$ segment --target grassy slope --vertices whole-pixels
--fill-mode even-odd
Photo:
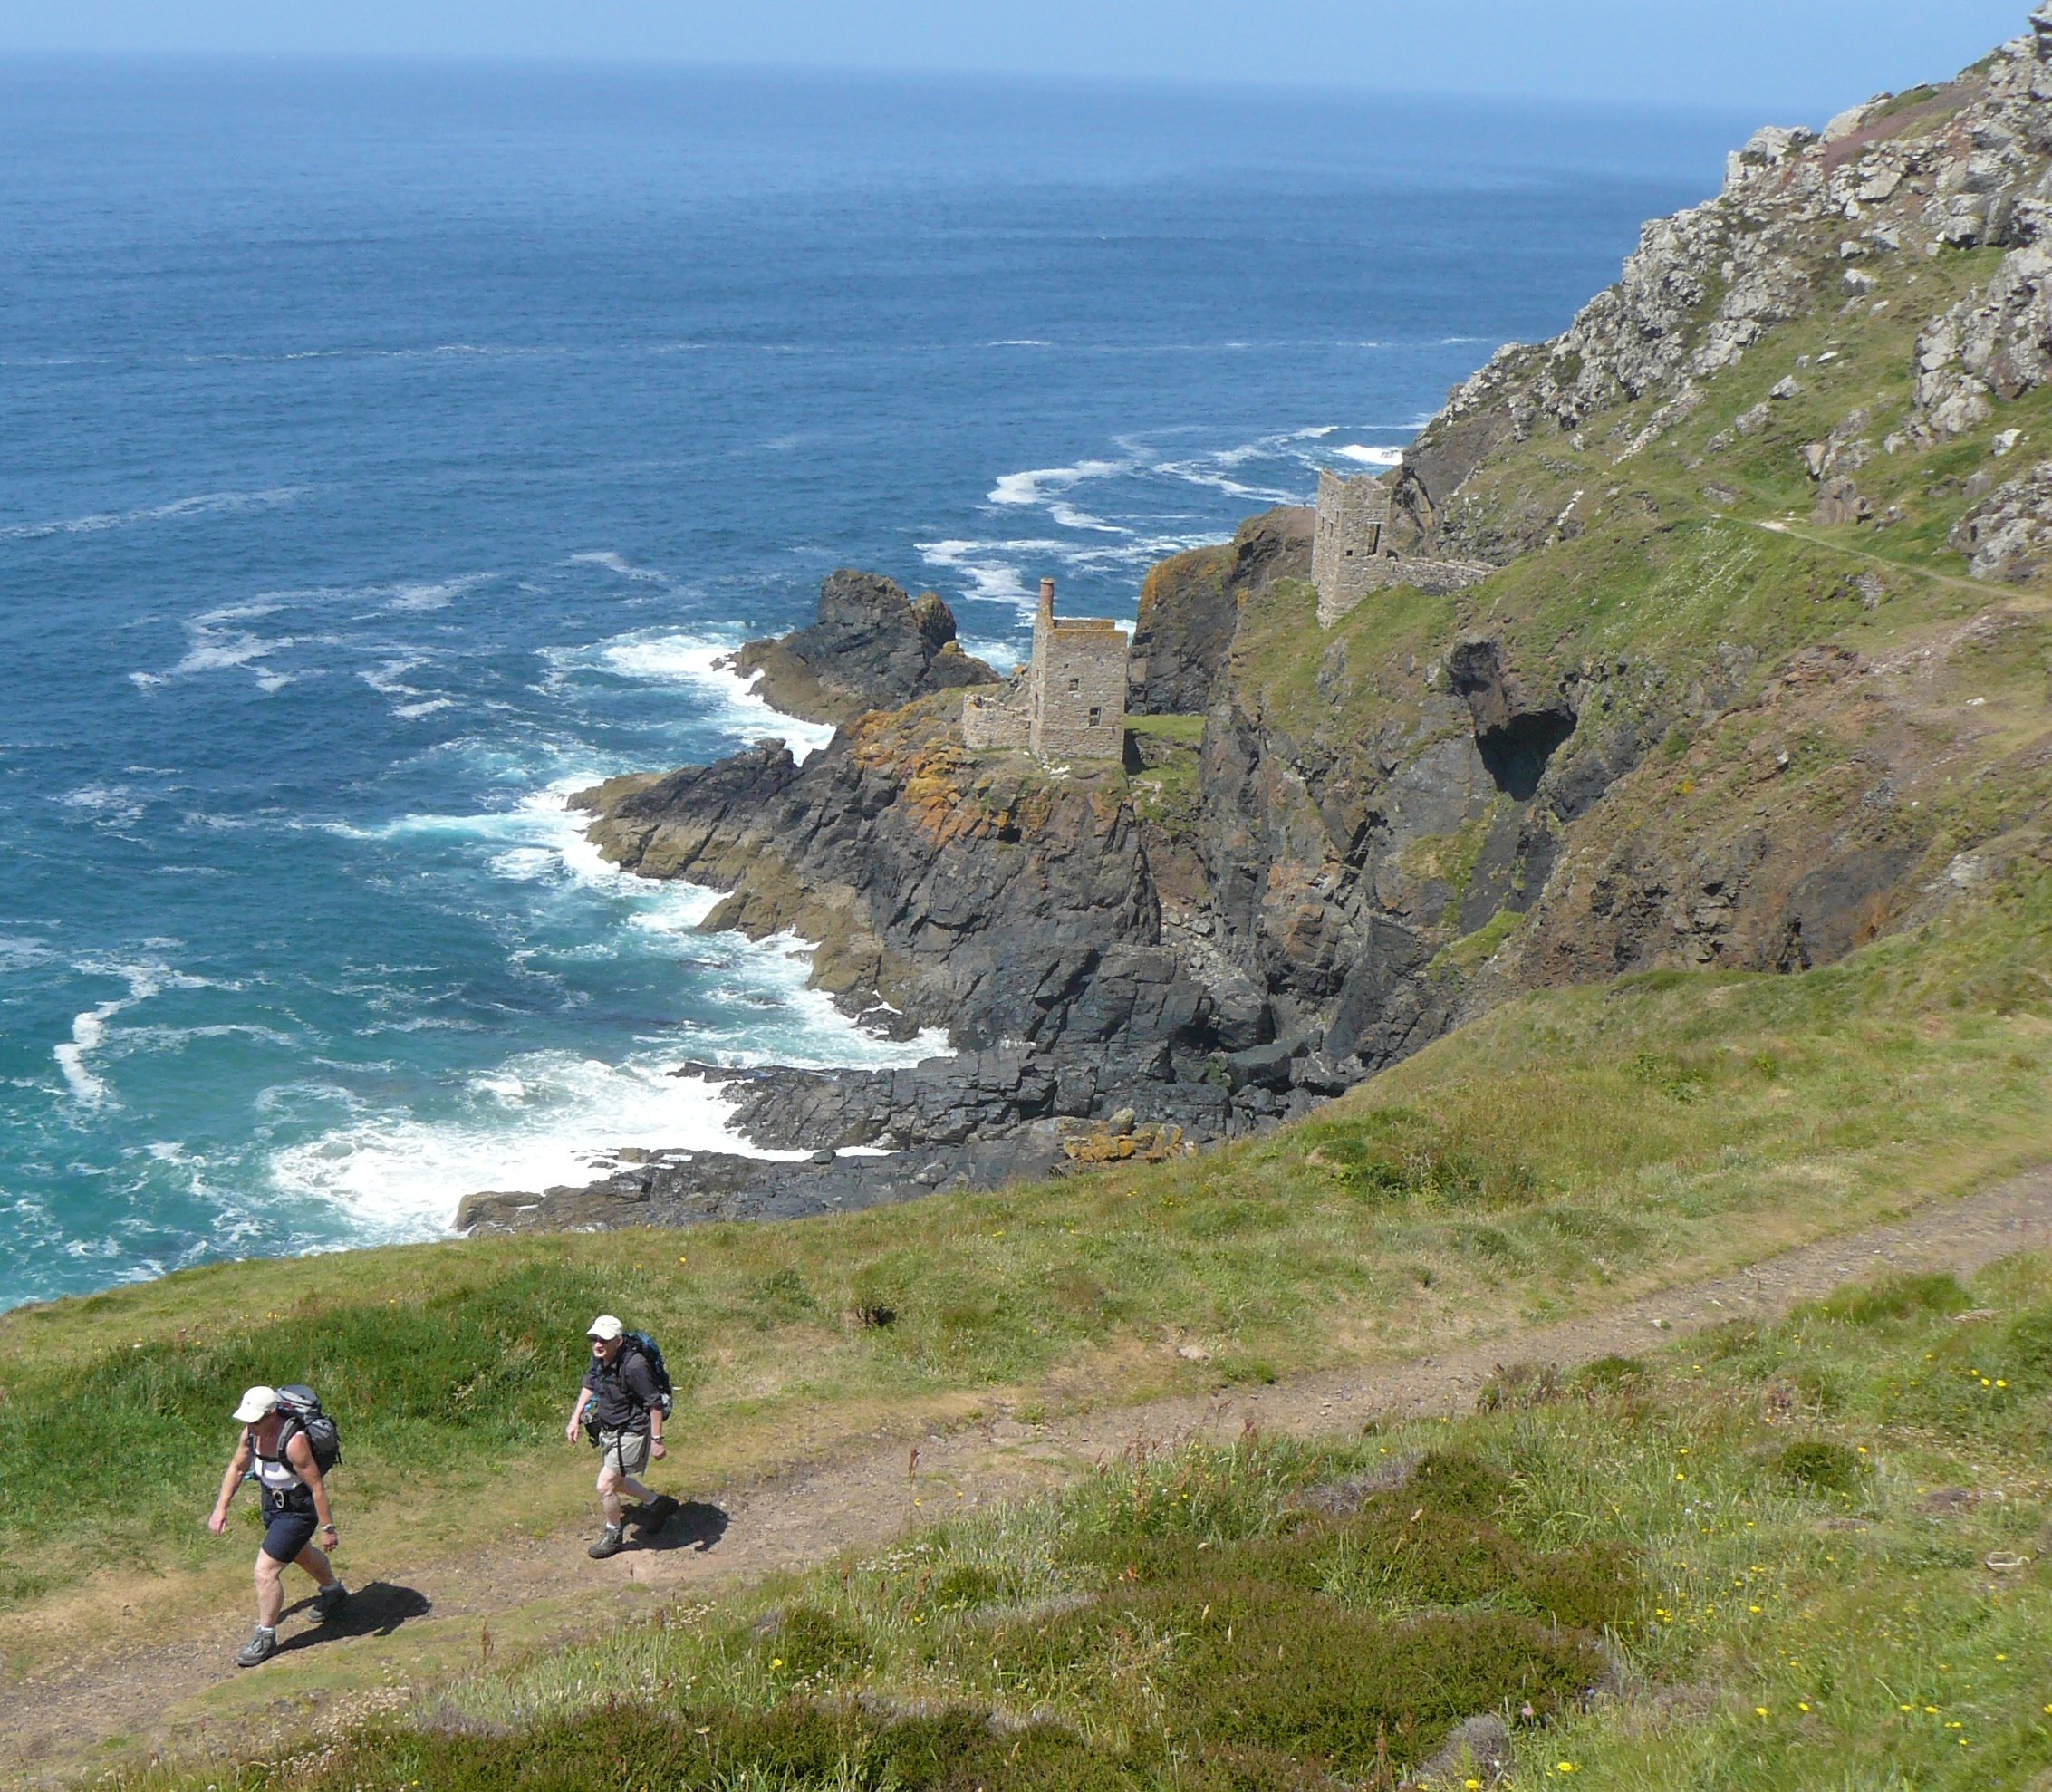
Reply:
[[[1777,327],[1737,365],[1703,382],[1701,404],[1630,451],[1658,409],[1652,397],[1596,418],[1573,437],[1547,426],[1497,452],[1470,479],[1463,501],[1565,521],[1553,540],[1458,596],[1383,592],[1321,634],[1308,585],[1281,581],[1246,604],[1228,676],[1234,703],[1301,753],[1339,798],[1384,784],[1383,765],[1425,749],[1434,729],[1463,725],[1423,699],[1450,642],[1475,634],[1499,640],[1524,690],[1540,697],[1566,679],[1583,681],[1583,721],[1562,762],[1626,735],[1651,747],[1592,810],[1563,831],[1561,855],[1537,926],[1507,909],[1462,934],[1465,894],[1482,827],[1411,843],[1403,869],[1436,878],[1449,891],[1431,970],[1479,1007],[1533,983],[1602,974],[1613,930],[1600,915],[1604,881],[1619,857],[1658,866],[1670,885],[1764,854],[1759,906],[1720,948],[1738,962],[1773,962],[1772,898],[1817,864],[1887,857],[1907,865],[1892,892],[1873,898],[1854,938],[1927,913],[1955,870],[2044,852],[2052,796],[2047,689],[2052,671],[2052,603],[2043,590],[1974,583],[1946,537],[1980,485],[2021,474],[2052,439],[2052,390],[2026,395],[1959,441],[1926,453],[1882,447],[1908,419],[1917,327],[1989,277],[1998,253],[1869,258],[1874,294]],[[1801,452],[1858,413],[1872,458],[1855,477],[1884,523],[1829,527],[1811,523],[1816,493]],[[1816,292],[1837,287],[1836,228],[1827,220],[1810,249]],[[1993,458],[1994,438],[2010,429],[2024,435],[2011,458]],[[1733,422],[1764,405],[1766,426],[1741,436]],[[1797,396],[1768,397],[1788,376]],[[1658,932],[1633,949],[1660,953]]]
[[[938,1527],[908,1546],[468,1678],[444,1690],[416,1728],[378,1728],[265,1770],[141,1776],[139,1787],[433,1786],[442,1792],[508,1784],[779,1787],[961,1786],[1303,1788],[1346,1782],[1389,1787],[1470,1712],[1499,1710],[1516,1727],[1518,1787],[1571,1779],[1631,1788],[2024,1786],[2052,1765],[2041,1644],[2052,1620],[2052,1584],[2040,1572],[1992,1573],[1985,1561],[2039,1554],[2048,1537],[2045,1450],[2052,1441],[2052,1262],[2022,1257],[1977,1278],[1906,1277],[1850,1288],[1772,1328],[1734,1324],[1648,1360],[1604,1359],[1567,1381],[1507,1371],[1471,1419],[1406,1426],[1315,1448],[1262,1443],[1117,1463],[1070,1494]]]

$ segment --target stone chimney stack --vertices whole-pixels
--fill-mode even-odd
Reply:
[[[1051,612],[1053,608],[1055,581],[1051,577],[1043,577],[1040,582],[1039,595],[1039,604],[1042,610]],[[2047,0],[2047,8],[2052,10],[2052,0]]]

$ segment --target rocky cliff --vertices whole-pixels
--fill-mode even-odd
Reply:
[[[1142,583],[1131,650],[1128,708],[1134,714],[1201,713],[1229,651],[1243,603],[1279,579],[1309,577],[1314,511],[1306,507],[1281,507],[1253,518],[1241,526],[1231,543],[1178,554],[1155,565]]]
[[[1284,1118],[1521,989],[1665,967],[1804,973],[1891,930],[1932,920],[2017,853],[2045,853],[2052,770],[2046,679],[2052,658],[2052,467],[2030,445],[2052,439],[2052,72],[2022,39],[1950,82],[1866,103],[1816,132],[1765,130],[1734,157],[1720,196],[1648,228],[1620,279],[1547,344],[1508,347],[1454,392],[1392,477],[1402,545],[1502,568],[1459,593],[1392,588],[1322,631],[1307,583],[1303,513],[1255,518],[1231,544],[1163,564],[1142,596],[1128,769],[1053,778],[1020,755],[969,755],[943,700],[862,718],[802,769],[774,746],[717,766],[612,783],[586,798],[608,856],[650,875],[689,875],[733,892],[708,925],[796,929],[822,940],[817,976],[853,1008],[943,1026],[972,1057],[886,1075],[774,1076],[736,1094],[753,1136],[787,1145],[992,1142],[1036,1125],[1152,1122],[1201,1139]]]
[[[775,708],[806,719],[836,723],[849,722],[869,708],[895,708],[932,692],[997,682],[993,670],[960,650],[953,612],[930,591],[913,600],[888,577],[842,568],[823,581],[815,624],[782,637],[749,641],[735,654],[735,667]]]

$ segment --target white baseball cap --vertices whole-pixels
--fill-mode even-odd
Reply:
[[[279,1405],[279,1395],[274,1388],[260,1385],[250,1388],[244,1394],[233,1415],[238,1422],[254,1423],[265,1418]]]
[[[608,1342],[618,1340],[623,1336],[625,1329],[621,1321],[616,1316],[610,1315],[601,1315],[592,1321],[587,1331],[587,1337]]]

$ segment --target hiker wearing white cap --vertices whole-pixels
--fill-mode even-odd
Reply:
[[[667,1495],[657,1497],[639,1479],[651,1459],[666,1456],[661,1430],[668,1405],[667,1377],[652,1343],[644,1334],[629,1334],[618,1316],[601,1314],[587,1330],[592,1357],[565,1431],[573,1444],[587,1423],[602,1455],[597,1486],[605,1527],[588,1552],[595,1560],[609,1557],[625,1546],[626,1513],[621,1498],[623,1492],[642,1503],[638,1521],[656,1530],[678,1509],[678,1501]]]
[[[330,1549],[339,1541],[321,1466],[305,1426],[282,1405],[279,1390],[261,1385],[246,1391],[233,1416],[245,1427],[224,1478],[207,1527],[218,1537],[226,1528],[230,1503],[244,1480],[253,1477],[260,1483],[265,1534],[254,1566],[258,1621],[254,1635],[236,1658],[238,1666],[255,1666],[277,1652],[276,1630],[284,1609],[283,1571],[288,1563],[296,1564],[315,1580],[320,1617],[329,1620],[340,1611],[349,1597],[323,1549],[313,1546],[317,1530]],[[287,1389],[288,1393],[312,1395],[309,1390]]]

